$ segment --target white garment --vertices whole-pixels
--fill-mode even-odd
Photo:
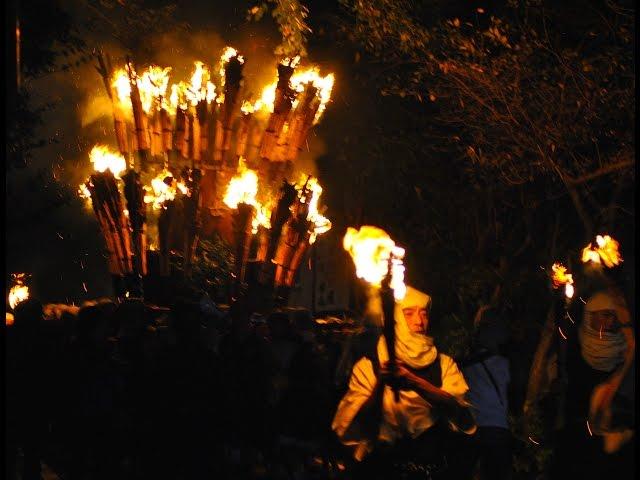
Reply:
[[[585,307],[583,320],[580,326],[579,335],[582,356],[589,365],[596,370],[607,372],[614,370],[617,366],[624,362],[624,357],[627,347],[627,343],[623,333],[619,330],[616,332],[600,331],[592,327],[590,313],[605,310],[615,310],[619,320],[622,316],[620,310],[626,307],[612,295],[604,292],[598,292],[590,298]]]
[[[386,385],[383,395],[383,417],[378,439],[383,442],[393,443],[403,436],[415,438],[432,426],[438,420],[438,416],[429,403],[415,391],[401,390],[399,394],[399,402],[395,401],[393,390]],[[345,445],[357,445],[355,457],[360,461],[372,448],[369,439],[359,437],[356,431],[352,438],[344,437],[358,412],[374,391],[377,382],[371,361],[363,357],[354,366],[349,385],[348,391],[340,402],[332,424],[332,428]],[[442,374],[442,389],[462,401],[468,390],[465,380],[453,359],[445,354],[439,354]],[[384,338],[381,337],[377,347],[381,362],[387,359]],[[475,429],[475,424],[473,429],[464,433],[472,433]],[[456,430],[456,426],[449,422],[450,426]]]

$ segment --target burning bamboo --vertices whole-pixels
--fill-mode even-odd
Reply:
[[[173,134],[173,129],[170,116],[166,109],[162,108],[159,113],[160,120],[162,131],[162,148],[163,152],[168,152],[172,150],[173,146],[172,140]]]
[[[283,156],[285,160],[293,161],[302,150],[304,144],[308,133],[313,123],[320,106],[320,100],[317,94],[319,89],[310,83],[306,85],[303,96],[295,110],[289,130],[289,134],[286,144],[286,151]]]
[[[108,95],[112,103],[112,111],[114,122],[114,129],[120,153],[125,157],[129,151],[129,143],[127,137],[127,125],[125,115],[120,104],[116,90],[112,82],[113,74],[113,70],[110,57],[107,54],[106,59],[102,52],[97,54],[99,66],[95,68],[101,74]]]
[[[147,275],[146,223],[146,207],[144,201],[144,193],[140,175],[133,170],[129,170],[123,177],[124,183],[124,192],[127,204],[127,209],[129,213],[129,221],[131,226],[133,237],[132,241],[133,249],[133,273],[137,275]]]
[[[109,253],[109,259],[110,273],[119,276],[123,276],[131,274],[133,270],[128,223],[124,213],[122,203],[114,175],[109,170],[102,172],[97,172],[91,175],[88,187],[91,194],[92,205],[105,239]]]
[[[251,242],[252,230],[252,223],[256,210],[254,206],[246,203],[239,203],[234,211],[232,219],[234,239],[235,255],[235,265],[236,283],[244,283],[245,277]]]
[[[185,109],[178,107],[176,114],[176,123],[174,139],[174,148],[177,152],[181,154],[183,152],[185,140],[187,135],[188,123],[187,111]]]
[[[221,110],[216,129],[216,134],[214,156],[214,160],[220,162],[224,161],[231,144],[232,128],[233,120],[236,113],[240,106],[240,93],[243,78],[242,74],[244,59],[234,49],[227,47],[221,59],[221,74],[224,87],[224,100],[221,107]]]
[[[141,170],[146,172],[149,168],[148,163],[148,158],[150,146],[149,129],[148,120],[143,108],[138,85],[136,74],[132,64],[127,58],[127,72],[131,87],[130,97],[132,106],[137,144],[137,150],[139,154]]]
[[[278,72],[278,79],[273,113],[270,115],[267,127],[264,133],[260,149],[260,157],[268,159],[272,159],[278,139],[291,110],[292,106],[292,101],[295,95],[289,83],[294,71],[292,66],[285,64],[279,64],[277,68]]]
[[[201,170],[197,169],[191,169],[188,180],[188,188],[192,195],[183,197],[184,203],[185,220],[184,247],[183,253],[184,257],[184,269],[185,275],[189,276],[191,272],[191,265],[195,254],[195,250],[198,242],[198,233],[200,229],[199,201],[200,193],[200,183],[202,176]]]

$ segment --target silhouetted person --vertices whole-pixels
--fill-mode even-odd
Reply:
[[[7,430],[7,479],[15,478],[16,472],[17,449],[21,447],[23,455],[23,468],[21,478],[25,480],[41,479],[41,461],[44,443],[47,433],[48,410],[47,395],[51,393],[49,389],[45,340],[42,335],[43,308],[41,303],[34,299],[28,299],[15,307],[15,320],[7,339],[7,404],[6,408]]]
[[[508,422],[508,400],[507,395],[510,378],[509,360],[501,353],[501,348],[506,342],[508,338],[507,324],[495,309],[484,310],[476,326],[470,355],[461,364],[463,375],[469,387],[468,397],[478,428],[471,440],[470,456],[473,464],[479,463],[481,480],[499,480],[512,478],[512,438]]]

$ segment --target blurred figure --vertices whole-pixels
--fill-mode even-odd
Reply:
[[[7,362],[6,366],[7,392],[6,418],[7,422],[6,437],[6,479],[17,479],[19,474],[17,467],[18,449],[22,449],[23,459],[23,467],[20,477],[24,480],[41,480],[41,462],[44,444],[48,431],[49,410],[45,395],[50,390],[46,341],[42,334],[43,308],[42,304],[33,298],[16,305],[14,323],[7,335]]]
[[[462,371],[469,388],[468,396],[478,428],[476,433],[470,440],[470,463],[479,466],[481,480],[493,479],[497,480],[510,479],[512,475],[512,438],[508,423],[508,400],[507,395],[510,378],[509,360],[501,353],[501,348],[508,340],[508,329],[505,321],[495,309],[486,309],[479,312],[470,355],[461,363]]]

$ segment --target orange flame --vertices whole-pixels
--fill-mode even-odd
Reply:
[[[573,285],[574,281],[571,274],[566,273],[567,269],[560,263],[554,263],[552,266],[552,272],[553,270],[552,278],[553,288],[555,289],[560,288],[563,284],[565,287],[565,294],[568,298],[572,298],[574,294],[574,287]]]
[[[623,260],[619,251],[619,242],[608,235],[598,235],[596,238],[596,246],[592,248],[592,242],[582,250],[582,263],[592,262],[598,264],[603,263],[609,268],[619,265]]]
[[[256,233],[259,226],[263,226],[266,228],[271,228],[270,219],[271,214],[270,210],[267,206],[263,205],[257,200],[258,188],[258,177],[256,172],[246,167],[244,159],[241,156],[238,167],[238,174],[231,179],[227,187],[223,202],[232,209],[236,209],[239,203],[243,203],[254,206],[256,212],[252,222],[252,232]]]
[[[26,274],[22,273],[17,274],[13,274],[12,277],[14,283],[10,290],[8,297],[8,302],[11,309],[15,309],[18,304],[28,299],[29,297],[29,290],[28,286],[24,283],[26,279]]]
[[[151,186],[144,186],[145,193],[144,202],[148,204],[151,203],[154,210],[158,210],[166,207],[165,204],[168,201],[173,201],[178,193],[179,192],[188,196],[189,192],[188,189],[184,183],[176,181],[172,173],[165,169],[154,178],[151,181]]]
[[[320,101],[320,105],[314,119],[314,124],[317,124],[323,113],[326,108],[326,104],[329,102],[335,79],[332,73],[324,77],[320,75],[318,67],[311,67],[300,72],[295,72],[290,79],[290,84],[293,90],[299,93],[303,92],[306,85],[310,83],[319,90],[316,93]]]
[[[308,199],[303,198],[303,189],[306,182],[307,191],[311,196],[309,203],[309,210],[307,216],[307,220],[313,224],[313,229],[309,240],[310,244],[314,243],[318,235],[325,233],[330,230],[332,225],[330,220],[322,215],[318,209],[318,202],[323,190],[316,178],[309,178],[308,180],[303,176],[301,180],[296,186],[296,187],[300,201],[304,202]]]
[[[127,166],[126,162],[123,156],[118,152],[111,151],[107,146],[101,145],[95,145],[92,149],[89,155],[90,159],[94,166],[94,170],[98,172],[102,172],[109,170],[113,173],[116,178],[119,178],[122,173],[126,170]]]
[[[373,226],[362,226],[359,231],[349,226],[343,240],[343,247],[351,256],[355,264],[357,277],[362,279],[377,288],[381,287],[381,282],[388,273],[389,268],[388,259],[392,258],[392,275],[391,284],[396,300],[401,300],[406,293],[406,286],[404,282],[404,268],[403,261],[405,250],[397,245],[384,230]]]

